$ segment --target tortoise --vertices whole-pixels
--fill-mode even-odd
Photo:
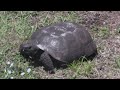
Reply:
[[[47,70],[51,73],[55,73],[54,70],[55,66],[64,67],[68,66],[67,65],[75,60],[77,60],[81,57],[84,56],[89,57],[93,55],[95,56],[97,54],[97,50],[96,45],[87,29],[85,27],[74,22],[59,22],[61,23],[57,23],[53,24],[43,27],[42,28],[37,30],[32,34],[30,39],[28,41],[24,42],[20,45],[20,54],[26,58],[33,59],[31,60],[36,60],[43,65],[46,70]]]

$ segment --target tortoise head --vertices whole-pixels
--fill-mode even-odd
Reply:
[[[39,48],[32,42],[26,42],[28,43],[24,42],[26,43],[21,44],[19,50],[21,55],[24,57],[28,59],[29,57],[29,59],[33,59],[36,55],[39,50]]]

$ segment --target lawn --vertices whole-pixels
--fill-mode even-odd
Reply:
[[[119,71],[120,63],[120,56],[119,58],[120,53],[119,46],[120,46],[119,27],[120,22],[119,24],[120,18],[118,17],[117,19],[118,13],[119,12],[111,12],[113,13],[107,12],[97,12],[73,11],[38,11],[40,12],[34,11],[0,11],[0,78],[3,79],[48,79],[46,78],[53,79],[63,79],[67,78],[67,79],[88,78],[120,78],[120,69]],[[98,48],[98,52],[99,52],[98,56],[93,59],[95,60],[89,61],[89,60],[85,62],[81,61],[77,61],[72,63],[67,67],[69,68],[56,70],[55,69],[56,73],[54,74],[50,74],[44,71],[42,66],[34,67],[19,54],[19,47],[21,43],[28,39],[35,30],[44,26],[52,24],[53,23],[60,22],[62,21],[66,21],[75,22],[84,25],[89,31],[92,37],[96,43]],[[113,22],[117,22],[115,24],[111,23]],[[114,16],[114,19],[111,18]]]

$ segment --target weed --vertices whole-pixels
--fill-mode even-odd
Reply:
[[[103,38],[107,38],[109,34],[109,29],[106,27],[101,27],[99,28],[100,32],[99,30],[99,36]]]
[[[91,73],[93,65],[91,62],[84,57],[81,58],[81,59],[73,61],[74,62],[70,64],[69,67],[72,71],[73,70],[74,73],[72,77],[74,80],[77,76],[82,75],[87,75]]]
[[[118,68],[120,68],[120,58],[117,58],[115,61],[117,65]]]

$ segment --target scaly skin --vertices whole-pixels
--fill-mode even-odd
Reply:
[[[47,52],[43,52],[40,58],[40,62],[42,63],[46,70],[50,71],[48,72],[52,74],[52,73],[56,73],[54,71],[54,66],[52,61],[48,53]]]

